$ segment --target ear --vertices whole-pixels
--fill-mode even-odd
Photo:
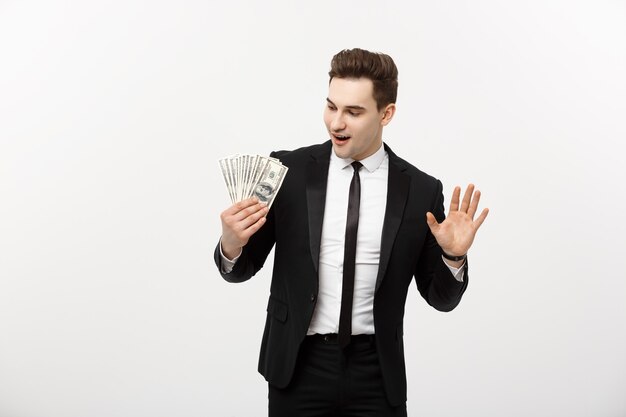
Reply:
[[[395,103],[389,103],[382,112],[382,117],[381,124],[382,126],[386,126],[392,119],[395,113],[396,109]]]

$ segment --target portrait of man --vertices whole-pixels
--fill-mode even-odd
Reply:
[[[339,51],[332,59],[323,119],[330,139],[323,143],[289,151],[271,153],[290,169],[270,210],[264,202],[271,192],[260,184],[255,191],[255,197],[233,205],[221,213],[222,237],[215,251],[215,260],[224,280],[242,283],[261,269],[271,249],[275,248],[274,266],[258,369],[269,383],[269,416],[405,416],[407,388],[403,343],[403,316],[408,287],[414,279],[422,296],[436,310],[449,311],[457,306],[468,284],[469,274],[466,256],[478,229],[487,216],[487,208],[477,215],[480,194],[470,183],[461,199],[459,186],[454,189],[447,218],[444,214],[442,183],[396,155],[383,139],[383,130],[393,119],[396,109],[398,69],[390,56],[361,49]]]
[[[4,1],[0,7],[0,248],[0,417],[282,417],[502,417],[626,417],[626,281],[621,274],[626,222],[621,221],[619,207],[625,207],[623,153],[626,128],[626,1],[596,1],[308,2],[266,1],[100,2],[54,1]]]

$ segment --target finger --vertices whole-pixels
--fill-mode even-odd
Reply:
[[[469,206],[468,212],[467,212],[472,220],[477,210],[481,195],[480,191],[476,190],[472,199]]]
[[[427,212],[426,215],[426,221],[430,229],[433,234],[438,230],[440,226],[435,217],[431,212]]]
[[[486,218],[489,212],[489,209],[485,207],[477,219],[475,220],[476,230],[480,227]]]
[[[468,212],[468,210],[473,192],[474,190],[474,185],[470,183],[467,188],[464,195],[461,205],[460,211],[463,212]]]
[[[258,203],[258,198],[254,197],[253,197],[241,201],[234,204],[230,207],[224,211],[224,214],[229,215],[234,215],[247,208],[253,205]]]
[[[265,216],[262,216],[254,223],[247,228],[245,232],[246,240],[248,239],[254,234],[266,223],[267,219]]]
[[[453,191],[453,192],[450,204],[449,212],[456,211],[459,209],[460,188],[459,186],[456,186]]]
[[[236,221],[241,221],[249,217],[250,216],[255,214],[264,209],[267,205],[266,203],[260,203],[259,201],[259,203],[249,206],[241,210],[232,216],[232,218]]]
[[[242,230],[246,230],[254,224],[261,218],[265,217],[269,210],[266,206],[239,221],[239,224]]]

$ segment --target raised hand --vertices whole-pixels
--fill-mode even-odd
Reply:
[[[430,229],[443,251],[447,254],[453,256],[461,256],[466,254],[471,246],[477,231],[487,216],[489,211],[486,207],[478,217],[474,220],[480,198],[480,191],[474,192],[474,184],[469,184],[459,207],[460,191],[460,187],[455,187],[451,200],[449,212],[446,218],[442,223],[438,223],[433,214],[429,212],[426,215],[426,220]]]
[[[266,221],[266,215],[269,210],[266,204],[259,202],[258,198],[254,197],[236,203],[221,213],[222,232],[221,243],[223,253],[227,258],[232,259],[239,255],[241,248],[247,244],[251,236],[259,230]]]

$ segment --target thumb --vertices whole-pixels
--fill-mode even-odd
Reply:
[[[440,226],[433,214],[431,212],[427,212],[426,215],[426,221],[431,231],[431,232],[435,233],[435,231],[439,229]]]

